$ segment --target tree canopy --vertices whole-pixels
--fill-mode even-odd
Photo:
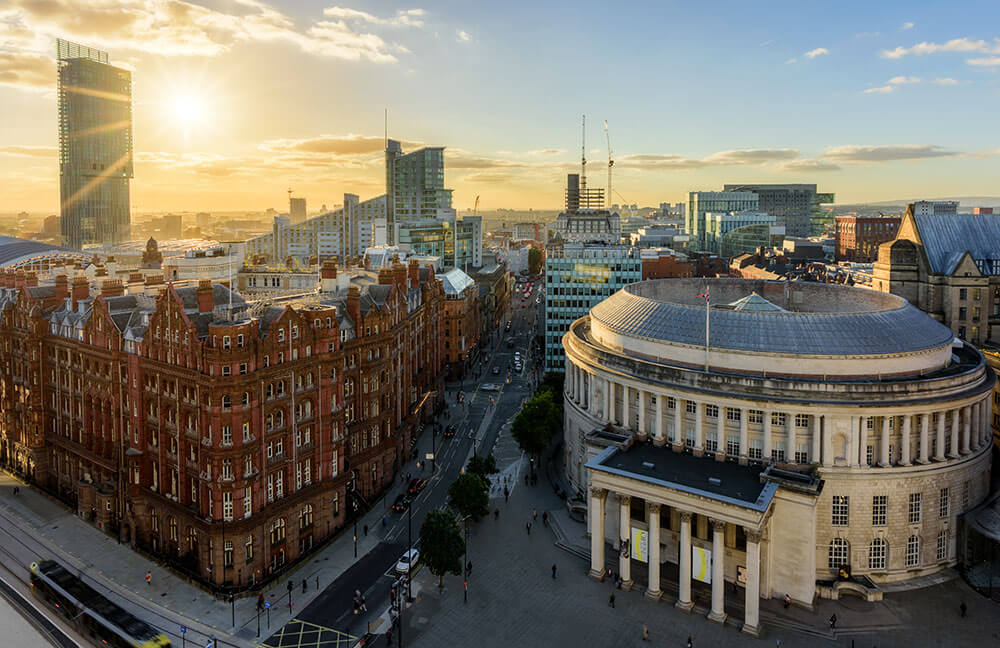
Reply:
[[[494,474],[499,472],[496,463],[495,457],[491,454],[484,456],[476,454],[469,461],[466,468],[466,472],[478,475],[487,481],[490,474]]]
[[[449,505],[461,515],[470,517],[474,520],[478,520],[489,513],[489,503],[488,484],[484,478],[477,474],[466,471],[453,482],[449,488]]]
[[[539,274],[541,270],[542,256],[542,251],[535,247],[530,247],[528,253],[528,269],[530,274]]]
[[[546,449],[561,426],[561,418],[551,390],[546,389],[541,391],[528,401],[514,420],[512,427],[512,435],[523,451],[531,455],[538,456]]]
[[[432,574],[439,577],[439,588],[443,586],[443,577],[446,573],[461,574],[463,566],[462,557],[465,553],[465,546],[460,527],[453,512],[446,508],[438,508],[428,513],[420,529],[421,551],[421,559]]]

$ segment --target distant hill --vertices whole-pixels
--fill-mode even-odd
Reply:
[[[837,207],[857,206],[880,207],[891,207],[904,208],[906,204],[919,200],[938,201],[959,201],[961,211],[970,211],[975,207],[1000,207],[1000,197],[996,196],[981,196],[977,197],[961,196],[955,197],[917,198],[901,200],[895,200],[874,202],[854,203],[850,204],[844,203],[837,203]]]

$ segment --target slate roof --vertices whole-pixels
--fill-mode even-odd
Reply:
[[[967,250],[976,262],[986,259],[1000,259],[1000,215],[988,214],[914,214],[914,219],[932,271],[936,274],[950,274]]]
[[[37,255],[52,252],[62,252],[79,254],[79,252],[71,249],[31,240],[23,239],[7,236],[0,236],[0,266],[3,266],[27,256]]]
[[[712,308],[710,314],[710,347],[769,353],[816,355],[872,355],[906,353],[950,345],[953,339],[951,331],[900,297],[866,289],[819,283],[793,283],[738,279],[665,279],[628,285],[593,308],[590,315],[593,320],[622,335],[699,346],[705,343],[705,304],[697,295],[708,286],[714,302],[726,303],[739,295],[761,292],[789,311],[736,310]],[[791,305],[776,297],[784,291],[796,291],[802,298],[802,303]]]

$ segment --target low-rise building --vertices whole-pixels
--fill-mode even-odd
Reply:
[[[835,260],[863,263],[873,263],[878,255],[878,249],[881,244],[895,239],[900,223],[900,217],[881,216],[867,217],[851,213],[835,217]]]
[[[474,353],[478,353],[480,334],[479,290],[474,280],[461,270],[454,267],[440,276],[444,295],[444,356],[448,366],[450,379],[464,376],[468,362]]]

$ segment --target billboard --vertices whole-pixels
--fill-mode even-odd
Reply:
[[[692,574],[693,578],[707,584],[711,584],[711,566],[712,552],[708,549],[696,546],[692,546]]]
[[[648,563],[648,531],[633,527],[631,530],[631,542],[632,558],[644,563]]]

